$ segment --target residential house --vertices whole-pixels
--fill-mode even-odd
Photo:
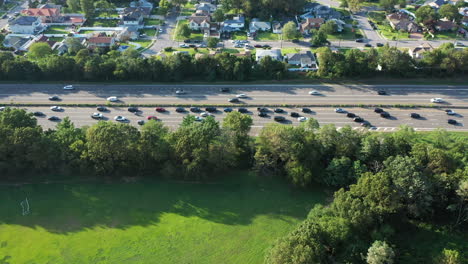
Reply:
[[[271,23],[262,21],[256,18],[253,18],[249,26],[249,29],[250,33],[254,33],[258,31],[269,31],[271,28]]]
[[[29,37],[21,36],[15,36],[10,34],[6,36],[3,42],[3,46],[5,47],[14,48],[16,52],[17,51],[25,51],[26,49],[24,48],[29,41],[30,43],[31,39]]]
[[[201,30],[209,28],[211,20],[209,16],[192,16],[188,18],[189,23],[188,25],[191,30]]]
[[[63,42],[56,42],[52,48],[52,50],[56,50],[58,55],[62,55],[67,52],[68,52],[68,47],[65,42],[66,41],[61,41]]]
[[[331,8],[328,6],[321,5],[317,5],[312,12],[316,15],[314,16],[318,18],[331,19],[340,19],[342,15],[341,14],[341,13],[332,8]]]
[[[64,14],[62,17],[62,22],[57,24],[63,25],[78,26],[82,26],[86,21],[86,19],[83,14]]]
[[[304,5],[303,10],[305,12],[310,12],[314,11],[316,7],[320,5],[319,3],[313,2],[308,2]]]
[[[461,19],[461,23],[465,26],[468,27],[468,16],[464,16],[462,20]]]
[[[279,22],[273,22],[272,27],[272,32],[275,34],[282,34],[282,29],[283,27],[281,23]]]
[[[216,11],[217,7],[216,5],[209,3],[201,3],[196,5],[195,6],[196,10],[199,10],[206,11],[210,13],[212,13]]]
[[[49,38],[43,35],[39,36],[34,39],[34,42],[43,43],[47,43],[51,48],[55,45],[56,41],[53,41],[49,40]]]
[[[272,50],[257,49],[256,51],[256,61],[258,62],[263,58],[268,56],[275,60],[281,61],[282,59],[281,49],[270,49]]]
[[[337,27],[337,29],[336,27],[337,32],[342,32],[344,28],[346,25],[347,24],[343,21],[339,19],[330,19],[330,21],[334,21]]]
[[[468,26],[468,7],[462,7],[464,8],[459,8],[459,14],[463,16],[462,21],[461,19],[461,23],[465,26]]]
[[[38,17],[40,18],[42,23],[53,23],[60,22],[62,18],[60,12],[60,10],[56,8],[28,8],[30,9],[25,9],[21,11],[21,14],[25,16]]]
[[[401,12],[397,12],[387,15],[387,17],[386,17],[390,24],[393,29],[396,30],[400,31],[400,30],[411,33],[417,32],[421,31],[420,27],[414,22],[413,22],[411,18],[408,14]]]
[[[412,49],[409,49],[409,53],[410,57],[416,60],[420,60],[423,59],[424,55],[425,52],[429,52],[434,50],[434,49],[429,43],[425,43],[421,45]]]
[[[38,8],[39,9],[50,8],[54,8],[60,10],[62,9],[62,6],[60,5],[55,4],[51,3],[45,3],[47,4],[38,5],[37,9]]]
[[[89,38],[87,41],[87,47],[92,49],[97,48],[109,48],[115,44],[115,39],[114,37],[110,37],[100,34]]]
[[[436,9],[439,9],[442,5],[446,4],[445,1],[446,0],[430,0],[426,1],[423,5],[428,5]]]
[[[146,0],[139,0],[137,1],[133,1],[130,3],[130,7],[135,8],[140,7],[149,8],[151,11],[154,7],[153,3],[150,2]]]
[[[42,25],[41,23],[41,19],[39,17],[25,16],[20,16],[13,20],[14,21],[9,22],[9,28],[12,33],[23,34],[37,34],[41,32],[45,29]]]
[[[287,63],[291,65],[294,65],[299,66],[302,68],[309,68],[316,69],[317,67],[317,63],[315,57],[311,51],[304,51],[306,52],[301,52],[288,54],[286,55]]]
[[[125,42],[129,40],[137,40],[139,37],[138,27],[124,27],[121,31],[116,34],[116,40],[121,42]]]
[[[196,10],[196,12],[191,16],[210,16],[210,12],[205,10]]]
[[[138,27],[142,27],[144,18],[143,19],[143,14],[139,8],[137,9],[135,9],[128,13],[125,13],[121,15],[121,19],[120,24],[125,27],[134,26]]]
[[[129,15],[135,12],[139,12],[143,18],[148,18],[151,14],[151,10],[153,9],[146,7],[127,7],[125,8],[119,12],[121,18],[124,16]]]
[[[238,31],[243,29],[245,25],[245,18],[242,16],[237,16],[232,19],[228,20],[225,20],[223,23],[222,31],[225,32],[229,32]]]
[[[457,24],[451,21],[445,20],[440,20],[436,22],[435,27],[437,31],[453,31],[457,29],[458,28]]]
[[[300,29],[301,32],[303,33],[307,33],[312,29],[319,29],[322,24],[324,24],[325,20],[322,18],[307,18],[305,22],[301,24]]]

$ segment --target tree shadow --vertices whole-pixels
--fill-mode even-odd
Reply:
[[[212,222],[230,225],[249,225],[257,215],[268,215],[272,217],[281,217],[285,216],[303,218],[314,203],[323,202],[325,197],[324,192],[317,189],[311,197],[310,190],[304,191],[288,188],[286,184],[275,179],[257,177],[252,173],[229,173],[223,180],[213,183],[202,183],[174,182],[162,180],[144,180],[130,183],[120,182],[110,182],[67,184],[41,184],[25,185],[20,187],[0,186],[0,197],[3,201],[0,207],[0,223],[27,226],[33,228],[42,227],[50,232],[59,233],[76,232],[87,228],[100,227],[125,229],[131,226],[144,226],[153,225],[159,222],[161,216],[165,214],[175,214],[187,217],[198,217]],[[29,201],[31,213],[25,217],[21,213],[20,202],[27,197]]]

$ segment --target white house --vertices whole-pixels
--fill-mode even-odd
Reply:
[[[239,16],[235,17],[231,20],[226,20],[223,22],[223,26],[222,31],[226,32],[230,32],[242,30],[244,28],[245,24],[245,18],[242,16]]]
[[[317,65],[315,57],[311,51],[304,51],[306,52],[302,52],[287,54],[286,56],[288,64],[293,65],[299,66],[303,68],[307,68],[316,69]]]
[[[216,11],[217,7],[216,5],[209,3],[201,3],[196,5],[195,6],[197,11],[199,10],[206,11],[210,13],[212,13]]]
[[[210,17],[208,16],[192,16],[188,18],[189,22],[188,26],[189,26],[190,29],[195,30],[200,30],[210,28]]]
[[[433,51],[434,49],[429,43],[425,43],[421,45],[412,49],[409,49],[409,54],[411,57],[412,58],[416,60],[420,60],[424,58],[424,53]]]
[[[271,28],[271,24],[268,22],[260,21],[259,19],[255,18],[253,18],[249,26],[249,29],[250,33],[254,33],[258,31],[269,31]]]
[[[282,27],[283,27],[280,22],[273,22],[272,28],[272,32],[275,34],[282,34]]]
[[[273,60],[277,60],[281,61],[282,59],[281,49],[275,49],[269,50],[257,49],[256,52],[256,61],[258,62],[263,58],[268,56],[272,58]]]
[[[41,23],[41,19],[39,17],[25,16],[20,16],[14,20],[9,23],[9,28],[12,33],[21,34],[37,34],[41,32],[45,29],[42,25]]]

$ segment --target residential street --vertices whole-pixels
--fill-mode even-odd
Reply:
[[[172,36],[172,32],[174,31],[176,26],[178,13],[177,12],[173,12],[166,16],[165,25],[166,26],[159,26],[163,29],[162,33],[157,34],[156,38],[156,42],[149,48],[143,52],[142,53],[143,56],[148,57],[155,55],[160,51],[166,47],[175,47],[177,46],[177,42],[173,41],[174,40],[170,37]]]
[[[8,12],[7,15],[12,15],[16,12],[19,12],[24,9],[28,7],[28,1],[24,1],[19,5],[17,5]],[[1,19],[0,17],[0,29],[3,29],[8,23],[8,18],[4,19]]]

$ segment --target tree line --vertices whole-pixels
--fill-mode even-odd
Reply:
[[[71,39],[68,54],[63,56],[55,55],[46,43],[37,43],[32,46],[27,58],[13,55],[8,52],[0,52],[0,80],[37,81],[42,80],[65,81],[141,81],[170,82],[183,80],[222,81],[279,80],[291,78],[302,78],[303,74],[289,72],[287,63],[274,60],[269,57],[262,58],[258,63],[251,57],[238,57],[226,52],[210,56],[203,56],[199,58],[186,54],[179,53],[163,58],[152,57],[143,59],[137,51],[130,49],[124,53],[114,50],[100,53],[84,49]],[[311,72],[307,73],[307,78],[362,78],[378,76],[399,77],[414,77],[429,76],[446,77],[458,75],[466,75],[468,68],[468,49],[455,49],[452,43],[446,43],[433,51],[426,53],[421,61],[414,61],[406,51],[401,51],[394,47],[385,46],[379,49],[371,49],[364,51],[353,49],[342,52],[334,52],[326,47],[320,48],[316,51],[319,68],[317,72]]]
[[[20,180],[24,177],[55,174],[77,177],[92,175],[96,177],[156,177],[190,181],[212,181],[229,171],[239,169],[254,169],[260,177],[276,177],[297,188],[307,188],[320,185],[335,191],[334,200],[327,206],[317,206],[310,211],[308,218],[291,233],[277,241],[266,256],[266,263],[363,263],[362,256],[366,255],[369,263],[393,263],[373,259],[382,257],[379,252],[386,252],[385,259],[394,257],[397,249],[390,245],[399,227],[415,220],[449,226],[453,230],[466,230],[468,217],[468,139],[442,130],[433,132],[423,139],[412,128],[404,126],[396,133],[374,133],[356,130],[346,126],[339,130],[333,125],[320,126],[316,120],[311,119],[296,127],[277,124],[270,124],[263,128],[257,138],[249,136],[252,117],[238,112],[229,113],[221,123],[210,117],[200,122],[189,114],[175,131],[171,131],[160,122],[152,120],[143,125],[140,130],[128,124],[101,121],[91,126],[78,128],[66,117],[56,128],[43,131],[32,114],[20,109],[7,108],[0,113],[0,176],[2,180]]]

